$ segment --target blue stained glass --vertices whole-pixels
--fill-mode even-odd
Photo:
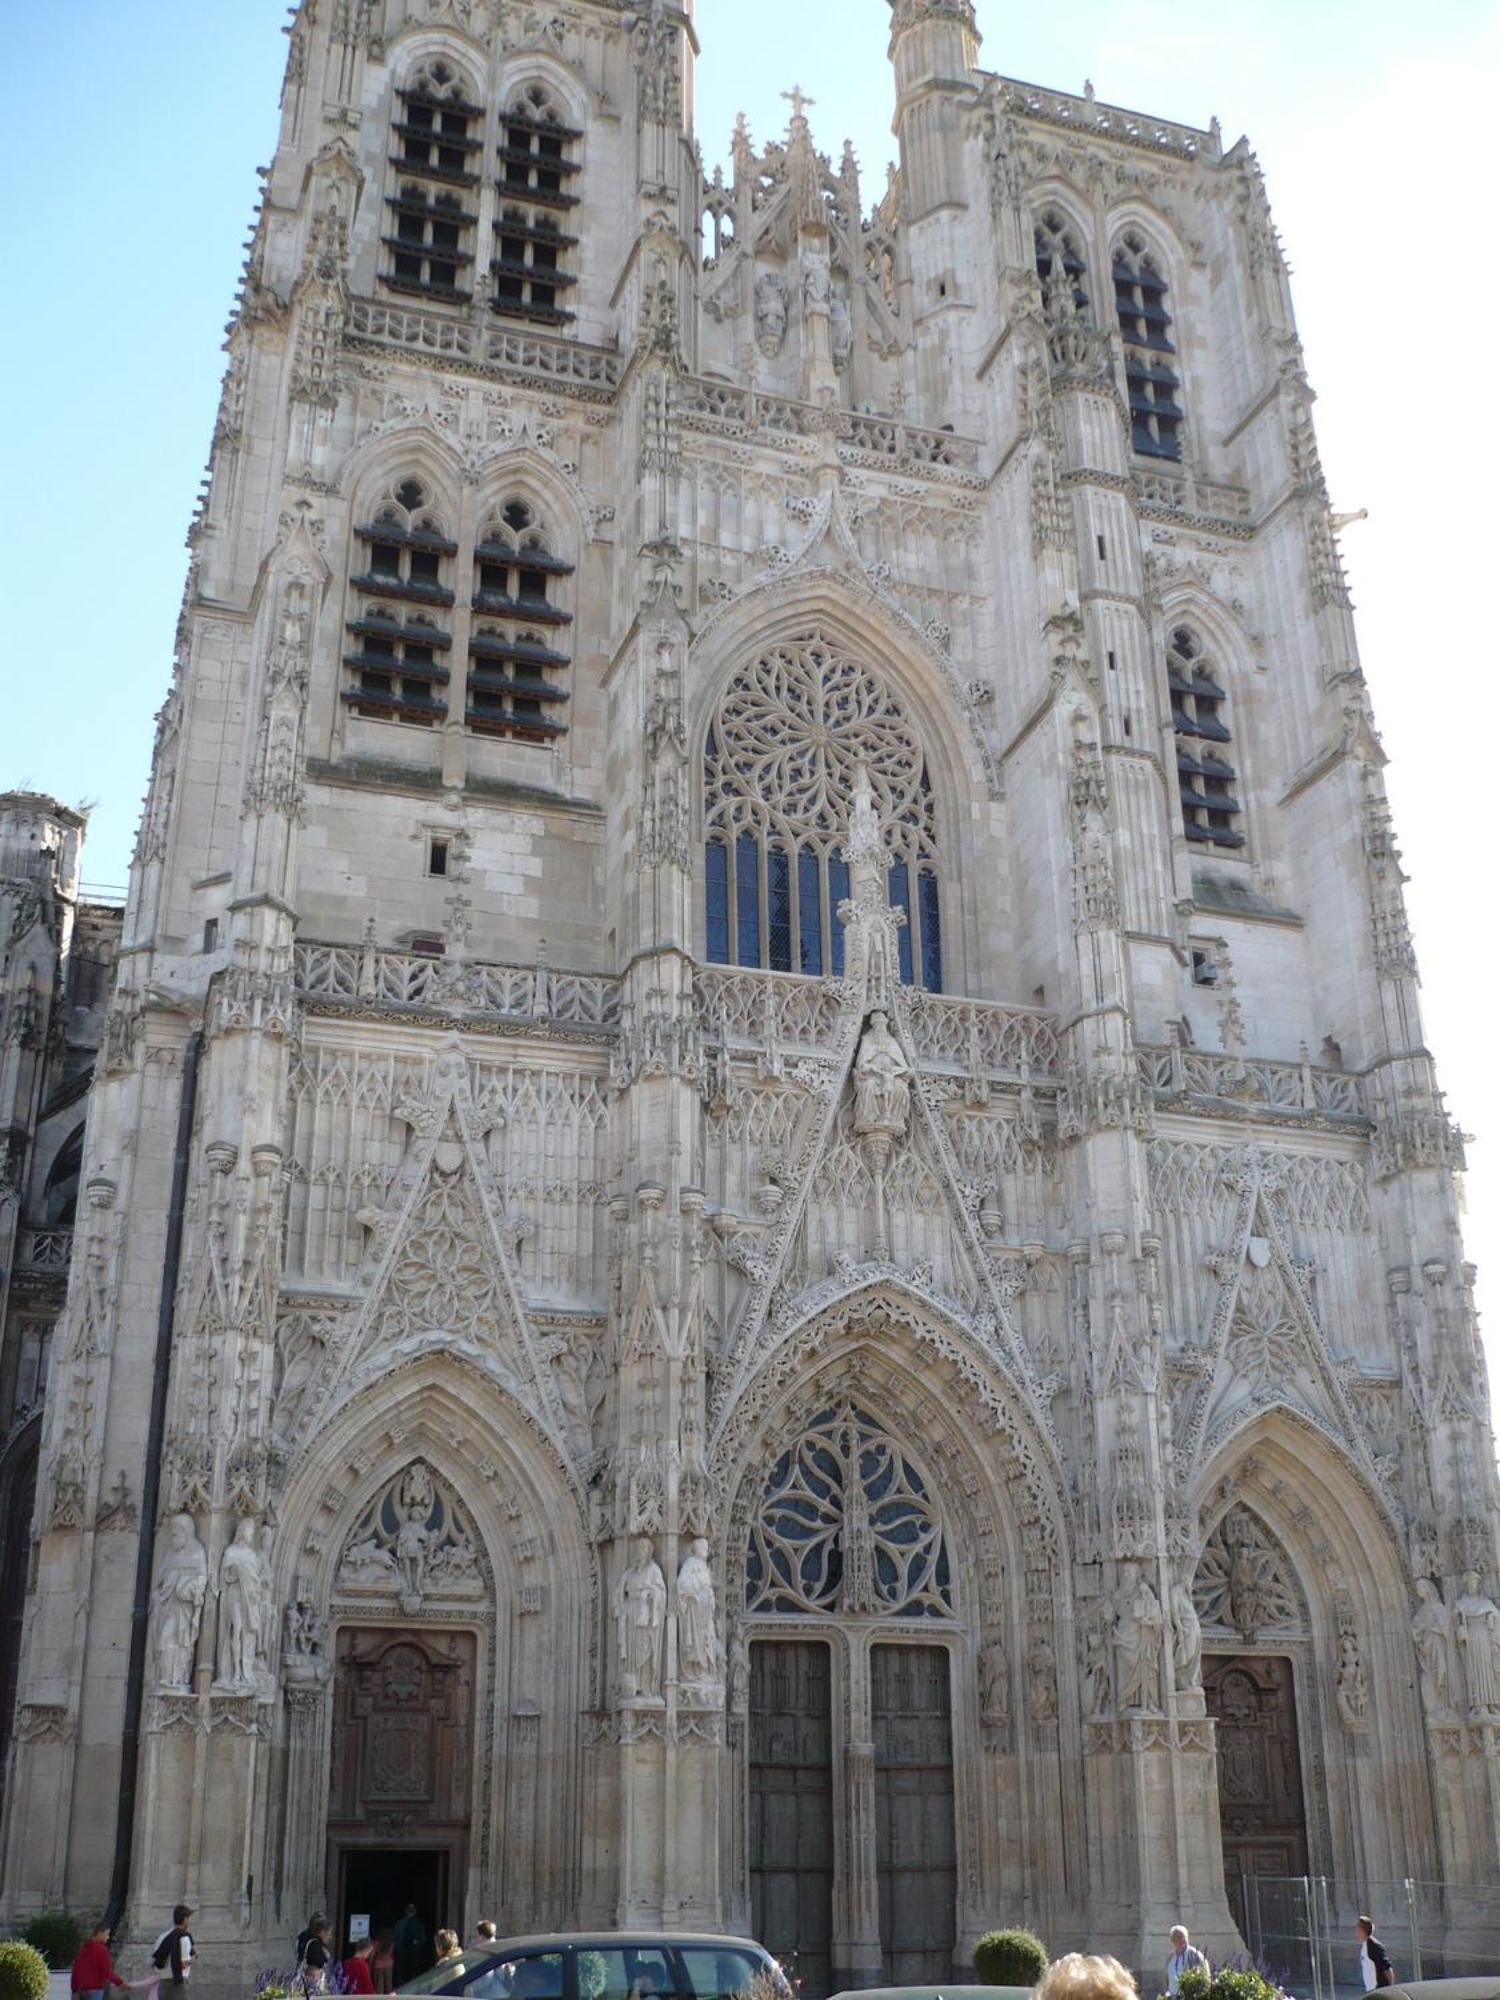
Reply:
[[[898,857],[889,871],[889,899],[892,907],[905,910],[907,920],[898,933],[898,945],[901,984],[911,985],[913,977],[912,948],[912,930],[908,865],[905,860]]]
[[[937,878],[931,870],[924,869],[919,872],[918,890],[921,925],[921,951],[922,985],[930,992],[942,992],[942,953],[940,907]]]
[[[751,834],[740,834],[736,844],[736,961],[740,966],[758,968],[761,964],[761,951],[758,866],[759,860],[758,844]]]
[[[849,897],[849,871],[847,862],[840,856],[830,857],[828,865],[829,904],[831,919],[831,970],[834,976],[842,976],[845,969],[845,927],[837,914],[840,903]]]
[[[730,962],[728,888],[728,858],[726,846],[721,840],[711,839],[706,843],[705,856],[706,955],[710,962],[726,964]]]
[[[800,951],[800,971],[806,975],[821,976],[823,969],[823,943],[820,872],[817,857],[811,850],[803,849],[798,856],[798,884]]]
[[[767,856],[767,899],[768,961],[770,969],[789,972],[792,967],[791,888],[789,855],[782,849],[772,847]]]

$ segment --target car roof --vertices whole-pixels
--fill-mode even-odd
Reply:
[[[503,1956],[521,1950],[586,1946],[650,1945],[689,1946],[703,1945],[712,1948],[744,1948],[760,1954],[765,1948],[753,1939],[703,1930],[681,1931],[658,1929],[607,1930],[595,1930],[507,1937],[484,1941],[482,1949],[487,1953]]]
[[[971,1983],[940,1983],[929,1985],[913,1985],[851,1990],[833,1996],[833,2000],[975,2000],[975,1996],[984,1996],[984,2000],[1028,2000],[1033,1991],[1031,1987],[1013,1986],[994,1986]],[[1456,1996],[1454,2000],[1480,2000],[1480,1996]]]
[[[1410,2000],[1500,2000],[1500,1974],[1486,1976],[1403,1982],[1385,1990],[1387,1994],[1410,1996]]]

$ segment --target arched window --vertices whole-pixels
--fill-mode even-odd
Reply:
[[[1178,626],[1171,634],[1168,652],[1168,677],[1184,829],[1189,841],[1234,850],[1246,844],[1238,823],[1242,808],[1232,789],[1237,774],[1227,755],[1233,739],[1227,721],[1227,695],[1198,636],[1187,626]]]
[[[83,1156],[84,1128],[81,1123],[69,1136],[56,1155],[46,1177],[43,1206],[46,1227],[70,1226],[75,1222],[78,1190]]]
[[[900,704],[879,674],[813,629],[767,651],[734,677],[709,728],[705,757],[705,865],[706,955],[710,961],[815,975],[843,973],[844,932],[837,908],[850,891],[843,842],[858,769],[867,768],[891,855],[889,896],[908,918],[898,935],[902,981],[941,991],[942,949],[936,811],[923,750]]]
[[[569,254],[579,239],[564,232],[563,224],[579,199],[571,184],[581,169],[574,152],[584,133],[568,126],[545,85],[533,81],[517,92],[501,121],[499,195],[495,252],[492,263],[494,311],[553,324],[565,324],[575,316],[561,301],[577,277],[567,267]]]
[[[1178,401],[1180,382],[1174,362],[1175,348],[1170,336],[1171,318],[1166,309],[1167,287],[1155,258],[1139,234],[1126,234],[1114,255],[1113,268],[1117,315],[1123,342],[1133,447],[1138,453],[1161,459],[1180,460],[1183,413]]]
[[[398,113],[393,125],[394,192],[385,198],[393,220],[383,240],[390,262],[381,279],[390,289],[448,301],[467,302],[472,296],[474,193],[479,183],[475,157],[483,147],[477,131],[483,108],[469,100],[464,80],[448,63],[435,59],[421,66],[397,93]]]
[[[532,505],[513,497],[492,517],[475,546],[475,584],[469,650],[467,724],[478,732],[542,742],[566,733],[564,706],[570,697],[566,678],[571,658],[564,648],[572,615],[556,601],[562,580],[573,573],[573,566],[555,554]]]
[[[458,552],[430,508],[427,490],[419,479],[408,476],[397,481],[370,520],[353,531],[362,549],[363,565],[351,578],[351,600],[345,668],[352,677],[342,696],[358,715],[423,725],[441,721],[448,708],[440,693],[450,678],[446,657],[452,642],[445,615],[453,607],[452,560]]]
[[[846,1401],[819,1412],[772,1466],[750,1531],[746,1569],[746,1612],[779,1615],[882,1614],[907,1618],[946,1617],[953,1615],[951,1566],[943,1528],[923,1480],[901,1444],[857,1406]]]
[[[1088,316],[1089,298],[1086,285],[1086,264],[1076,231],[1061,210],[1050,206],[1041,213],[1034,228],[1035,265],[1042,287],[1047,316],[1053,322]]]

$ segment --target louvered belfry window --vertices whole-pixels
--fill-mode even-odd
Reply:
[[[426,489],[419,479],[399,479],[369,521],[356,526],[356,569],[351,578],[351,615],[346,626],[345,668],[350,676],[342,696],[357,714],[429,726],[447,716],[448,653],[451,648],[452,566],[457,549],[430,506]]]
[[[476,193],[480,183],[478,164],[482,107],[471,101],[463,78],[447,63],[435,60],[423,65],[397,94],[397,114],[393,123],[392,190],[386,197],[387,227],[382,240],[387,260],[380,276],[389,289],[447,302],[466,302],[472,298]]]
[[[1233,738],[1227,720],[1228,696],[1200,639],[1189,627],[1181,626],[1172,631],[1168,651],[1168,680],[1176,748],[1180,800],[1186,838],[1195,844],[1235,851],[1246,844],[1241,826],[1242,806],[1236,792],[1237,772],[1229,756]]]
[[[1145,456],[1174,461],[1181,460],[1184,413],[1180,401],[1181,388],[1167,304],[1167,286],[1151,251],[1137,234],[1126,235],[1112,260],[1118,322],[1123,343],[1133,450]]]
[[[573,565],[556,554],[533,506],[515,497],[504,504],[476,542],[469,654],[467,724],[477,732],[541,743],[564,734],[570,659],[567,649],[571,615],[558,601],[562,581],[573,574]]]
[[[576,316],[567,301],[576,281],[570,255],[579,240],[567,230],[571,212],[578,206],[577,177],[582,169],[576,153],[584,134],[568,125],[545,86],[533,82],[517,93],[501,122],[495,245],[491,263],[493,309],[498,313],[554,325],[565,325]]]

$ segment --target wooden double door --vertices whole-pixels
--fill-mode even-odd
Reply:
[[[1288,1892],[1281,1887],[1308,1873],[1308,1849],[1293,1662],[1288,1656],[1245,1655],[1205,1659],[1203,1679],[1208,1712],[1216,1721],[1219,1801],[1226,1884],[1231,1911],[1248,1941],[1281,1924],[1280,1905]]]
[[[776,1638],[751,1645],[749,1722],[749,1864],[753,1930],[774,1953],[795,1961],[804,2000],[820,2000],[851,1970],[839,1962],[836,1915],[852,1934],[869,1929],[873,1914],[885,1975],[893,1983],[935,1983],[951,1978],[955,1948],[957,1889],[950,1654],[944,1646],[883,1643],[838,1652],[828,1640]],[[864,1751],[837,1742],[838,1722],[851,1713],[869,1714],[870,1743]],[[836,1688],[836,1660],[866,1685]],[[860,1827],[873,1827],[873,1840],[860,1838]]]

